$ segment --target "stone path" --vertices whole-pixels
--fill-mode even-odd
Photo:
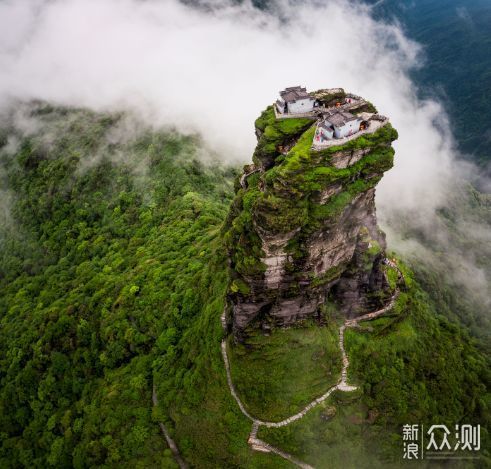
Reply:
[[[356,386],[349,385],[347,381],[347,372],[349,365],[349,360],[344,345],[344,333],[346,328],[355,327],[362,321],[375,319],[392,308],[399,294],[399,289],[396,289],[389,303],[381,309],[353,319],[347,319],[339,329],[339,346],[342,353],[342,368],[340,381],[321,396],[311,402],[297,413],[279,422],[262,421],[251,416],[240,399],[236,391],[232,380],[227,350],[226,337],[221,341],[221,350],[226,372],[227,383],[231,393],[241,411],[252,423],[251,431],[248,439],[248,443],[254,451],[273,453],[303,469],[314,469],[313,467],[297,459],[288,453],[265,442],[256,436],[260,426],[279,428],[285,426],[305,416],[310,410],[326,400],[336,389],[341,391],[348,392],[356,390]],[[158,422],[161,431],[180,469],[188,469],[188,466],[182,457],[176,444],[163,423]],[[384,258],[384,263],[397,270],[399,280],[404,280],[403,275],[395,262]],[[154,407],[158,407],[158,400],[155,385],[153,385],[152,394],[152,402]],[[225,308],[220,318],[223,329],[227,331],[226,313]]]
[[[256,168],[252,169],[252,170],[246,173],[246,172],[242,174],[239,181],[242,188],[245,189],[247,188],[246,181],[247,177],[256,172],[260,171],[260,168]]]
[[[268,428],[277,428],[282,427],[302,418],[312,409],[323,402],[336,390],[347,392],[353,391],[358,388],[347,383],[347,372],[349,365],[349,359],[346,352],[344,344],[344,333],[347,328],[352,328],[358,326],[359,322],[367,320],[372,320],[382,315],[392,309],[399,294],[399,290],[397,287],[388,304],[379,310],[363,315],[353,319],[347,319],[339,329],[339,346],[342,353],[342,365],[341,378],[337,385],[333,386],[325,393],[312,401],[299,412],[279,422],[270,422],[257,419],[250,415],[241,401],[235,389],[231,376],[229,359],[228,358],[226,337],[221,341],[221,347],[226,373],[227,381],[230,391],[241,411],[248,419],[252,421],[252,428],[248,440],[249,444],[253,450],[264,452],[270,452],[274,453],[304,469],[313,469],[311,466],[298,460],[291,455],[283,451],[268,444],[257,437],[257,433],[260,426],[264,426]],[[394,262],[386,258],[383,262],[399,271],[399,277],[402,277],[402,273]],[[222,325],[226,332],[226,319],[224,310],[221,316]]]
[[[183,459],[175,442],[170,436],[169,432],[165,426],[162,422],[158,422],[159,426],[170,449],[172,453],[174,458],[181,469],[188,469],[188,466]],[[155,385],[153,385],[152,394],[152,402],[154,407],[158,407],[158,400]]]

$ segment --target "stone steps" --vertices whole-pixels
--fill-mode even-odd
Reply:
[[[260,426],[264,426],[270,428],[277,428],[282,427],[302,418],[312,409],[323,402],[336,390],[347,392],[357,391],[357,387],[347,383],[348,378],[347,373],[349,365],[349,360],[344,345],[344,333],[347,328],[352,328],[357,327],[360,321],[375,319],[392,308],[400,292],[396,289],[389,303],[381,309],[371,313],[366,314],[357,318],[347,320],[339,328],[339,344],[342,355],[342,364],[341,378],[338,384],[332,387],[325,393],[311,402],[299,412],[279,422],[270,422],[257,419],[251,416],[247,411],[237,394],[232,381],[227,351],[226,338],[221,341],[221,347],[226,373],[227,381],[231,394],[237,403],[243,415],[252,421],[252,428],[248,439],[248,443],[253,450],[261,452],[271,452],[278,455],[303,469],[313,469],[313,467],[303,462],[296,459],[291,455],[257,438],[257,434]],[[226,332],[225,309],[221,316],[222,325]]]

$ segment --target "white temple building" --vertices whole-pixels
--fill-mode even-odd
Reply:
[[[296,86],[287,88],[279,93],[281,97],[274,103],[279,114],[294,114],[307,113],[313,111],[317,101],[307,93],[306,89],[299,86]]]
[[[352,135],[361,130],[362,122],[363,122],[362,118],[345,111],[334,111],[322,119],[317,126],[316,132],[314,138],[314,143],[321,144],[327,140],[338,139]]]

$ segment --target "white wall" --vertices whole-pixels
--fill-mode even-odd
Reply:
[[[342,138],[349,135],[353,134],[359,131],[359,128],[361,121],[362,123],[361,119],[356,119],[345,124],[344,126],[340,127],[335,127],[335,131],[334,134],[336,138]]]
[[[275,102],[275,105],[278,112],[283,113],[284,113],[284,101],[281,99],[277,100],[280,101],[281,104],[280,104],[277,102]]]
[[[319,126],[316,130],[316,133],[314,137],[314,143],[322,143],[327,140],[331,140],[333,137],[333,131],[330,131],[324,128]]]
[[[301,99],[294,102],[288,103],[288,109],[289,113],[303,113],[313,111],[314,99],[310,98],[305,98],[307,99]]]

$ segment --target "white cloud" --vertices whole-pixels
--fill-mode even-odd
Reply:
[[[290,6],[279,2],[277,9],[286,20],[283,24],[275,16],[259,12],[248,5],[216,8],[213,13],[192,9],[173,0],[158,1],[114,0],[70,0],[45,2],[41,8],[39,1],[25,2],[21,8],[14,1],[3,5],[0,28],[0,64],[3,71],[0,80],[0,103],[6,103],[7,98],[39,98],[60,103],[87,106],[96,109],[134,109],[154,125],[174,125],[184,131],[199,131],[213,148],[220,149],[232,160],[249,160],[255,143],[252,123],[262,109],[275,99],[278,89],[293,84],[305,84],[311,89],[340,85],[375,102],[382,112],[389,115],[400,132],[397,167],[386,179],[380,190],[381,194],[398,190],[400,204],[412,205],[415,190],[434,193],[435,179],[445,179],[449,160],[448,146],[432,124],[441,110],[434,102],[419,103],[405,72],[416,63],[418,47],[406,39],[398,28],[371,20],[367,7],[341,0],[328,1],[323,5]],[[8,26],[17,23],[23,26],[15,32]]]
[[[12,100],[38,98],[66,105],[86,106],[98,110],[132,110],[154,126],[175,126],[182,132],[199,132],[210,146],[230,161],[249,161],[255,144],[253,121],[283,87],[300,84],[312,89],[341,86],[374,102],[381,113],[390,117],[400,136],[396,144],[396,165],[384,178],[378,188],[377,202],[382,221],[400,213],[418,213],[413,223],[430,224],[435,208],[445,200],[456,174],[452,135],[443,110],[436,101],[419,101],[407,71],[418,65],[419,46],[407,39],[398,27],[373,20],[368,7],[346,0],[329,0],[301,5],[278,2],[274,14],[257,11],[248,3],[232,6],[226,2],[216,3],[215,8],[193,9],[174,0],[64,0],[11,2],[0,3],[0,106],[8,106]]]
[[[456,14],[458,18],[471,25],[473,24],[473,21],[471,16],[467,8],[462,6],[460,7],[456,7]]]

